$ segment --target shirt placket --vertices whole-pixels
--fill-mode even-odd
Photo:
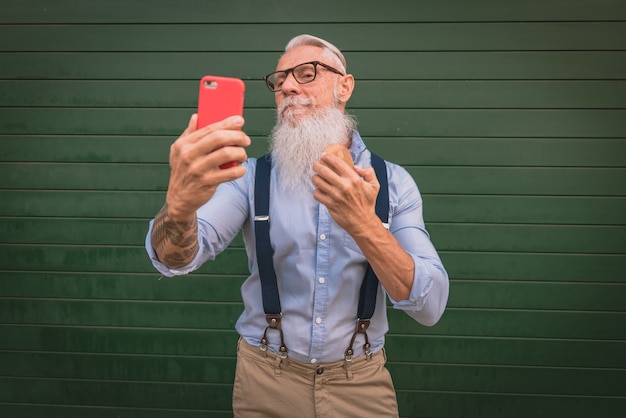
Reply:
[[[312,335],[309,359],[312,364],[318,363],[322,360],[325,338],[327,333],[326,326],[326,317],[329,295],[327,282],[330,264],[330,258],[331,238],[330,234],[331,226],[331,217],[326,208],[320,204],[318,214],[318,221],[316,251],[315,268],[315,288],[313,304],[312,329]]]

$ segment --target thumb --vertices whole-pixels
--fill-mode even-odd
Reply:
[[[198,118],[197,113],[195,113],[191,115],[191,116],[187,127],[183,133],[183,135],[191,133],[197,130],[197,120]]]
[[[379,182],[378,181],[374,170],[373,167],[369,167],[361,168],[357,166],[354,167],[354,168],[358,175],[362,177],[364,181],[371,184],[375,184]]]

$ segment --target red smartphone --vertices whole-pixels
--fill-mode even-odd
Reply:
[[[228,77],[210,76],[208,75],[201,78],[199,89],[198,110],[197,129],[201,128],[224,119],[228,117],[237,115],[242,116],[244,104],[245,84],[241,79]],[[232,161],[219,166],[223,169],[235,166],[239,163]]]

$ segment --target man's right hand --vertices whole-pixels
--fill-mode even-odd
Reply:
[[[245,168],[238,164],[230,168],[220,169],[220,165],[231,161],[244,162],[248,157],[243,147],[250,145],[250,138],[240,130],[244,122],[242,117],[232,117],[200,129],[196,129],[198,115],[194,114],[190,119],[188,127],[170,148],[170,179],[165,204],[155,218],[151,235],[151,242],[157,256],[162,263],[172,268],[180,268],[192,261],[199,249],[196,210],[213,196],[219,184],[239,178],[245,174]]]
[[[241,129],[244,123],[243,117],[234,116],[197,130],[197,115],[193,114],[187,128],[171,146],[169,162],[171,171],[166,200],[168,211],[168,217],[173,221],[187,221],[194,217],[196,210],[209,200],[214,194],[219,184],[237,179],[245,175],[245,168],[238,164],[232,167],[223,169],[218,166],[232,161],[243,162],[247,160],[247,154],[244,148],[251,144],[250,138]]]

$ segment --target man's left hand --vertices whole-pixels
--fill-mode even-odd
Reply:
[[[317,201],[326,206],[335,222],[352,235],[365,233],[362,229],[368,224],[368,220],[376,217],[375,210],[375,204],[380,185],[372,167],[362,168],[356,167],[352,168],[346,162],[331,153],[324,153],[318,162],[314,164],[313,169],[315,173],[311,179],[316,188],[314,192],[314,197]]]

